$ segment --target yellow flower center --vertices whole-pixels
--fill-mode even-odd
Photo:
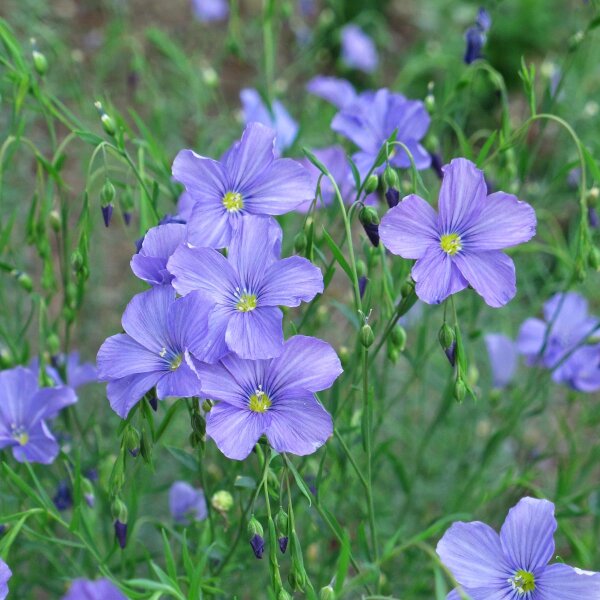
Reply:
[[[28,433],[21,428],[18,428],[13,431],[12,435],[15,440],[22,446],[24,446],[28,443],[29,439],[29,437]]]
[[[462,249],[462,245],[460,236],[455,233],[450,234],[445,234],[441,236],[440,243],[442,250],[451,256],[453,256]]]
[[[174,371],[181,365],[182,361],[182,356],[180,355],[176,355],[170,362],[170,368],[173,372]]]
[[[224,196],[222,202],[227,211],[232,212],[236,212],[244,208],[244,204],[243,199],[240,193],[236,192],[227,192]]]
[[[261,413],[266,412],[271,405],[271,402],[268,396],[262,389],[257,389],[255,393],[250,396],[249,401],[249,409],[254,412]]]
[[[511,585],[514,591],[516,591],[520,595],[526,594],[535,590],[535,578],[533,573],[526,571],[522,570],[518,570],[515,574],[513,578],[508,579],[508,581]]]
[[[251,311],[255,309],[257,305],[257,300],[256,295],[252,294],[243,294],[239,296],[239,300],[236,305],[236,310],[243,312],[247,312]]]

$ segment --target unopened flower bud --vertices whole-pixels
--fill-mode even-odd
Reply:
[[[302,254],[307,247],[308,241],[307,237],[304,231],[300,231],[294,238],[294,248],[297,254]]]
[[[363,206],[359,214],[359,219],[363,226],[372,225],[379,225],[380,221],[379,217],[376,210],[369,206]]]
[[[358,259],[356,262],[356,269],[358,277],[366,276],[367,274],[367,267],[365,263],[362,259]]]
[[[379,181],[379,177],[375,174],[371,174],[367,179],[365,183],[364,189],[366,194],[370,194],[376,191],[378,187]]]
[[[588,258],[589,264],[591,268],[597,271],[600,271],[600,250],[597,246],[593,246],[590,251]]]
[[[94,104],[99,114],[102,125],[106,133],[111,136],[114,136],[116,132],[116,126],[114,120],[105,112],[101,102],[97,101]]]
[[[86,502],[90,508],[94,508],[95,502],[95,496],[93,487],[91,481],[87,478],[82,478],[82,489],[84,498]]]
[[[373,344],[374,340],[374,334],[371,327],[367,324],[362,326],[360,333],[360,337],[361,343],[365,348],[369,348]]]
[[[206,399],[202,404],[202,410],[206,413],[210,412],[212,408],[213,404],[213,403],[210,399]]]
[[[83,266],[84,262],[82,254],[79,250],[75,250],[71,255],[71,264],[72,268],[76,273],[80,272]]]
[[[50,333],[47,338],[46,342],[46,346],[48,351],[51,356],[57,356],[60,350],[60,339],[56,333]]]
[[[50,226],[54,232],[59,232],[61,228],[61,222],[62,224],[60,213],[56,210],[51,210],[48,217]]]
[[[21,271],[17,270],[12,270],[11,274],[16,280],[19,285],[27,292],[31,292],[33,289],[33,283],[31,277],[27,274]]]
[[[42,77],[45,75],[48,69],[48,62],[44,54],[39,51],[35,38],[31,38],[30,42],[32,47],[32,56],[34,67],[37,73]]]
[[[121,549],[125,548],[127,541],[127,523],[124,523],[117,519],[114,523],[115,536]]]
[[[389,208],[392,208],[398,205],[400,200],[400,194],[398,189],[391,187],[385,192],[385,197]]]
[[[414,282],[411,280],[406,280],[402,285],[400,289],[400,291],[402,298],[406,298],[412,294],[414,290]]]
[[[400,356],[400,353],[398,349],[391,344],[387,344],[387,356],[390,361],[392,364],[396,364]]]
[[[125,447],[133,458],[137,457],[139,453],[140,449],[140,435],[136,428],[129,426],[125,433],[124,438],[124,443]]]
[[[444,349],[444,352],[448,360],[452,367],[454,367],[456,363],[456,341],[453,341],[449,347]]]
[[[219,82],[219,77],[216,71],[212,67],[208,67],[201,70],[202,78],[205,84],[209,87],[215,87]]]
[[[366,276],[363,276],[359,277],[359,290],[360,298],[362,299],[364,295],[369,280]]]
[[[465,399],[467,390],[466,386],[464,382],[461,378],[458,378],[455,383],[454,392],[454,397],[458,403],[462,403]]]
[[[264,538],[258,534],[254,534],[250,540],[250,544],[256,558],[258,559],[262,559],[264,551],[265,545]]]
[[[596,229],[600,226],[600,218],[598,214],[597,210],[595,206],[588,206],[588,223],[591,228]]]
[[[597,186],[593,186],[587,193],[586,198],[588,205],[593,206],[597,204],[598,200],[600,197],[600,188]]]
[[[219,512],[227,512],[233,507],[234,501],[233,496],[228,491],[224,490],[220,490],[215,492],[211,499],[211,503],[214,508]]]
[[[401,325],[398,325],[392,329],[391,334],[391,341],[395,348],[397,348],[401,352],[405,350],[407,336],[406,331]]]
[[[452,328],[445,322],[444,322],[439,331],[438,337],[440,344],[444,350],[448,349],[452,344],[455,340],[455,334]]]
[[[341,346],[338,351],[338,356],[339,358],[343,368],[346,368],[350,359],[350,352],[347,346]]]
[[[112,515],[115,520],[120,522],[126,524],[128,520],[128,512],[127,507],[123,501],[117,496],[113,501],[111,505],[111,511]]]
[[[321,589],[319,593],[319,600],[335,600],[335,593],[333,587],[329,585],[322,588]]]
[[[388,164],[384,172],[384,181],[387,187],[397,189],[399,188],[399,180],[398,175],[395,169]]]

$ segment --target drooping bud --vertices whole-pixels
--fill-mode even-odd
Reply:
[[[364,295],[369,279],[365,276],[361,276],[359,279],[359,290],[360,298],[362,299]]]
[[[462,403],[466,396],[467,388],[465,383],[462,378],[458,378],[455,383],[454,392],[454,397],[458,403]]]
[[[338,356],[342,365],[343,368],[346,368],[350,359],[350,352],[347,346],[344,345],[339,348],[338,352]]]
[[[321,589],[319,593],[319,600],[335,600],[335,593],[333,587],[329,585],[322,588]]]
[[[375,174],[371,174],[367,179],[365,183],[364,188],[366,194],[370,194],[376,191],[378,187],[379,183],[379,177]]]
[[[400,354],[399,350],[390,343],[387,346],[387,356],[390,361],[392,364],[396,364],[400,356]]]
[[[146,393],[146,397],[153,411],[156,412],[158,408],[158,399],[155,388],[153,388]]]
[[[441,157],[438,152],[433,152],[430,154],[431,158],[431,167],[441,181],[443,178],[443,166]]]
[[[114,527],[116,539],[121,549],[125,548],[127,541],[127,523],[124,523],[117,519],[114,523]]]
[[[367,267],[365,263],[362,259],[358,259],[356,262],[356,268],[357,274],[359,278],[367,275]]]
[[[83,478],[82,481],[83,495],[85,500],[87,504],[90,508],[94,508],[95,502],[95,496],[93,487],[91,481],[87,478]]]
[[[278,543],[281,553],[285,553],[288,545],[288,517],[287,513],[280,508],[275,518],[275,522],[277,533],[278,539]]]
[[[51,332],[48,336],[46,340],[46,346],[49,353],[54,359],[59,354],[60,348],[60,339],[55,332]]]
[[[399,188],[399,180],[398,175],[395,169],[388,164],[384,172],[384,181],[387,187],[397,189]]]
[[[30,41],[32,48],[32,56],[34,67],[37,73],[42,77],[45,75],[48,69],[48,62],[44,54],[40,52],[36,42],[35,38],[31,38]]]
[[[307,237],[304,231],[300,231],[294,238],[294,249],[297,254],[302,254],[306,248],[308,243]]]
[[[407,334],[405,329],[400,325],[398,325],[392,329],[391,334],[391,342],[398,351],[403,352],[405,348],[406,344]]]
[[[427,94],[424,101],[425,107],[429,114],[433,113],[435,109],[435,105],[434,86],[434,82],[430,81],[428,84],[428,89]]]
[[[11,271],[11,275],[15,278],[17,282],[25,291],[29,293],[33,290],[33,283],[31,277],[27,274],[21,271],[15,269],[15,270]]]
[[[365,348],[369,348],[373,344],[374,340],[374,334],[371,327],[367,324],[362,326],[360,333],[360,339],[361,343]]]
[[[264,553],[265,545],[264,538],[258,534],[254,534],[250,540],[250,544],[254,554],[257,559],[262,559]]]
[[[137,457],[140,451],[140,435],[137,429],[133,426],[129,426],[126,431],[124,435],[124,443],[125,447],[133,458]]]
[[[597,211],[596,207],[592,206],[588,206],[588,223],[591,228],[596,229],[600,226],[600,218]]]
[[[77,273],[81,272],[82,268],[84,264],[84,260],[82,255],[80,251],[76,248],[71,255],[71,266],[74,272]]]
[[[600,250],[597,246],[593,246],[590,251],[588,258],[588,261],[591,268],[597,271],[600,271]]]
[[[452,367],[454,367],[456,363],[456,343],[454,340],[449,347],[444,349],[445,354],[448,360]]]
[[[60,214],[57,210],[51,210],[48,216],[50,226],[54,232],[60,232],[62,222]]]
[[[73,500],[70,488],[66,480],[61,480],[58,484],[55,494],[53,498],[53,502],[56,507],[59,511],[64,511],[70,508],[73,504]]]
[[[455,334],[452,328],[445,322],[444,322],[439,331],[438,337],[440,344],[444,350],[450,347],[455,340]]]
[[[372,207],[368,206],[363,206],[359,214],[359,219],[363,226],[370,225],[379,225],[380,221],[379,217],[376,210]]]
[[[116,132],[116,126],[114,120],[105,112],[101,102],[97,101],[94,104],[100,116],[100,119],[105,132],[110,136],[114,136]]]
[[[390,187],[385,193],[386,201],[390,209],[398,205],[400,200],[400,194],[398,189]]]
[[[225,513],[229,511],[233,507],[234,501],[233,497],[229,491],[223,490],[219,490],[212,495],[211,502],[212,506],[219,512]]]

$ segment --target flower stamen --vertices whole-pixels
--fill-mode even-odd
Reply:
[[[251,411],[259,413],[263,413],[267,411],[271,405],[271,401],[267,394],[262,390],[262,386],[259,385],[258,389],[256,389],[254,394],[249,397],[249,402],[248,406]]]
[[[243,199],[240,193],[236,192],[227,192],[224,196],[222,202],[224,206],[228,212],[237,212],[243,209],[244,205]]]
[[[443,251],[452,256],[458,253],[462,248],[462,244],[460,236],[455,233],[450,234],[445,234],[441,236],[440,241],[440,245]]]
[[[533,573],[522,570],[518,570],[513,577],[507,580],[511,585],[513,590],[517,592],[520,595],[524,595],[535,590],[535,577]]]
[[[256,295],[244,293],[244,294],[239,295],[239,299],[236,305],[236,310],[243,312],[249,312],[255,309],[257,305],[257,299]]]

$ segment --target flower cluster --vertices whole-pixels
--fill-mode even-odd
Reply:
[[[315,195],[306,169],[292,160],[274,158],[275,131],[253,121],[246,128],[241,140],[233,145],[218,162],[184,149],[174,160],[173,175],[186,187],[186,218],[159,225],[148,232],[131,264],[134,273],[154,287],[132,298],[122,318],[124,333],[107,338],[98,354],[99,378],[108,382],[107,394],[112,407],[123,419],[147,392],[155,387],[157,398],[202,396],[218,402],[206,415],[206,433],[228,457],[240,460],[246,457],[264,433],[275,450],[303,455],[314,452],[332,434],[332,419],[313,393],[330,387],[342,370],[334,350],[324,341],[299,335],[284,341],[281,306],[294,307],[309,301],[324,290],[321,271],[309,261],[297,256],[281,259],[282,229],[271,216],[291,211]]]

